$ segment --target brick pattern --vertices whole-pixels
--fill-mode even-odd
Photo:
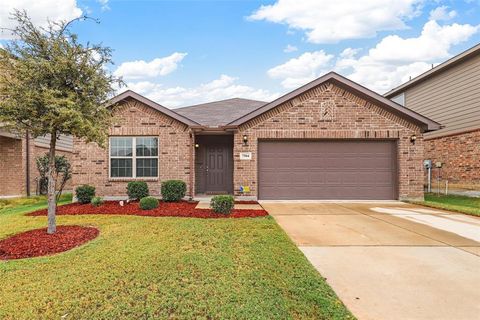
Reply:
[[[257,197],[257,152],[259,139],[393,139],[397,141],[398,149],[398,165],[399,199],[423,199],[423,139],[420,128],[405,120],[330,83],[325,83],[289,101],[242,125],[234,138],[234,186],[235,194],[252,197]],[[333,120],[323,120],[319,112],[321,101],[332,101],[336,104]],[[251,161],[240,161],[239,156],[240,152],[251,152],[253,157]],[[247,194],[240,194],[239,190],[241,185],[250,186],[251,192]],[[245,146],[242,139],[244,134],[248,136],[248,145]],[[415,144],[410,143],[410,138],[413,134],[417,136]]]
[[[480,130],[479,130],[464,133],[425,140],[425,158],[430,159],[434,162],[442,162],[443,166],[440,172],[440,176],[442,181],[448,180],[450,187],[455,188],[456,187],[469,189],[480,190]],[[435,182],[438,176],[438,169],[432,170],[433,182]]]
[[[162,181],[170,179],[181,179],[190,185],[190,173],[193,162],[189,153],[193,149],[188,126],[161,113],[133,99],[128,99],[116,109],[115,116],[117,121],[109,130],[109,136],[157,136],[159,140],[159,178],[141,178],[133,179],[147,181],[151,195],[160,196],[160,185]],[[88,184],[95,186],[97,191],[97,195],[104,196],[126,196],[126,185],[130,179],[109,179],[108,141],[104,149],[93,143],[86,143],[79,139],[75,139],[74,148],[73,186]]]
[[[24,147],[22,139],[17,139],[0,136],[0,171],[1,175],[0,188],[0,196],[22,195],[24,193],[25,181],[25,177],[24,173],[25,165],[24,161],[22,161],[24,152]]]
[[[0,136],[0,171],[1,175],[0,192],[0,196],[22,195],[26,195],[26,181],[27,169],[26,160],[27,146],[26,139],[17,139]],[[30,159],[29,163],[30,175],[30,191],[31,195],[35,195],[37,188],[37,183],[39,176],[36,164],[36,158],[49,152],[47,148],[36,146],[33,139],[30,139],[29,147]],[[57,150],[57,155],[65,155],[72,165],[72,153],[70,152]],[[66,191],[72,189],[71,179],[65,187]]]

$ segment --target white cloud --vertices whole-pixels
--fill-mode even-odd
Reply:
[[[396,35],[387,36],[378,42],[376,46],[361,55],[361,49],[348,48],[342,51],[336,59],[323,51],[307,52],[282,64],[270,69],[267,73],[270,77],[281,80],[281,84],[286,88],[293,89],[318,77],[329,71],[334,70],[359,83],[375,91],[382,93],[430,69],[432,64],[436,64],[445,60],[452,56],[451,49],[456,45],[467,40],[480,30],[480,25],[474,26],[467,24],[460,25],[455,23],[448,25],[439,25],[435,20],[426,22],[419,37],[403,38]]]
[[[104,11],[110,10],[109,4],[109,0],[97,0],[97,1],[101,6],[101,10]]]
[[[352,58],[358,54],[361,50],[360,48],[346,48],[340,53],[340,57],[348,59],[348,58]]]
[[[415,38],[410,38],[404,39],[396,35],[388,36],[381,40],[376,47],[370,50],[369,56],[378,61],[404,62],[415,61],[430,61],[438,59],[444,59],[449,57],[449,51],[451,47],[467,40],[479,30],[479,26],[474,26],[467,24],[460,25],[455,23],[450,25],[440,26],[437,22],[432,20],[427,22],[424,26],[420,36]]]
[[[378,31],[406,29],[404,21],[417,16],[420,12],[423,0],[378,0],[362,1],[340,0],[333,1],[327,0],[307,0],[303,1],[293,0],[278,0],[275,4],[262,6],[249,17],[252,20],[264,20],[276,23],[286,24],[289,28],[306,31],[308,41],[315,43],[327,43],[336,42],[347,39],[356,39],[370,37],[374,37]]]
[[[336,62],[335,69],[352,79],[378,92],[382,93],[422,73],[431,68],[431,64],[443,61],[452,56],[450,52],[452,47],[467,40],[474,34],[480,30],[480,26],[464,25],[455,24],[440,26],[437,22],[432,20],[425,24],[421,33],[418,37],[404,39],[395,35],[385,37],[373,48],[364,55],[357,58],[356,55],[343,55]]]
[[[175,107],[225,99],[236,97],[246,98],[264,101],[270,101],[278,97],[280,94],[268,92],[268,90],[258,89],[245,85],[238,84],[238,78],[233,77],[226,75],[221,75],[219,78],[207,83],[194,87],[189,88],[180,86],[172,87],[167,87],[161,84],[147,81],[133,82],[127,83],[128,88],[153,100],[167,107]]]
[[[28,14],[31,18],[33,23],[38,26],[46,26],[49,18],[51,21],[70,20],[82,16],[82,10],[77,5],[76,0],[5,0],[0,2],[0,28],[4,28],[11,29],[15,27],[15,22],[9,18],[14,9],[22,10],[26,10]],[[0,39],[12,39],[11,31],[6,30],[0,30]]]
[[[429,20],[444,21],[451,20],[457,16],[457,12],[454,10],[448,11],[448,7],[446,6],[440,6],[430,11],[430,15]]]
[[[311,52],[307,52],[301,55],[297,58],[293,58],[282,64],[268,70],[267,74],[272,78],[282,80],[282,86],[290,89],[298,87],[314,79],[323,73],[327,72],[330,67],[330,63],[335,56],[327,54],[322,50],[319,51]]]
[[[289,44],[284,48],[283,52],[284,51],[285,53],[289,53],[293,52],[298,51],[298,48],[295,46],[293,46]]]
[[[179,63],[183,60],[187,53],[182,53],[176,52],[166,57],[153,59],[152,61],[147,62],[143,60],[139,60],[126,62],[122,63],[115,71],[114,73],[116,76],[120,76],[127,80],[150,78],[160,76],[164,76],[176,70]]]

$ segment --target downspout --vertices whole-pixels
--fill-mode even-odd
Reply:
[[[189,155],[190,169],[189,173],[190,175],[189,184],[189,188],[190,200],[193,200],[194,194],[194,187],[193,189],[194,183],[194,169],[195,171],[194,164],[194,157],[193,153],[195,148],[195,138],[194,131],[190,129],[190,136],[191,144],[189,150]]]
[[[28,129],[26,132],[26,177],[26,194],[28,198],[31,195],[30,190],[30,137]]]

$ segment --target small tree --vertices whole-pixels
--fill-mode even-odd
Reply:
[[[55,187],[56,191],[56,202],[58,203],[64,188],[66,184],[71,178],[72,174],[71,169],[71,165],[68,160],[65,156],[55,156],[55,180],[57,183]],[[49,168],[49,155],[45,153],[45,155],[36,159],[37,168],[39,172],[40,176],[39,185],[39,194],[47,194],[48,180],[47,176]]]
[[[50,22],[46,28],[35,26],[25,11],[15,11],[12,16],[18,25],[11,31],[14,38],[4,49],[0,49],[0,122],[17,132],[25,134],[30,133],[33,137],[50,135],[48,179],[48,234],[56,232],[55,164],[56,140],[61,135],[71,135],[89,142],[96,142],[103,146],[112,118],[111,109],[106,108],[105,101],[114,94],[114,86],[122,84],[121,80],[114,77],[107,71],[106,65],[112,63],[110,48],[100,45],[80,44],[77,35],[70,31],[71,24],[75,21],[89,19],[84,17],[65,22]]]

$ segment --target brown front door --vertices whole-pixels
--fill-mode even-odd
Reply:
[[[229,172],[228,154],[228,150],[227,145],[208,145],[206,151],[206,193],[228,193],[228,181],[230,180],[228,176]]]

